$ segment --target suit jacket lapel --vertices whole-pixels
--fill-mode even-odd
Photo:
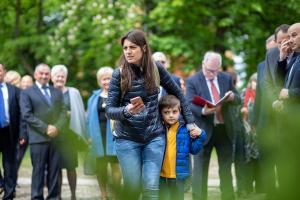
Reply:
[[[276,78],[276,74],[278,66],[277,60],[278,62],[279,58],[279,50],[276,46],[276,48],[271,59],[272,62],[270,66],[272,67],[272,65],[274,69],[273,69],[269,72],[271,72],[272,79],[274,83],[275,83],[277,79]]]
[[[54,92],[55,88],[53,86],[49,86],[49,87],[51,98],[52,105],[53,105],[55,96],[55,90]]]
[[[50,105],[49,105],[47,100],[43,93],[41,91],[36,84],[34,84],[34,88],[35,92],[39,95],[37,96],[41,96],[39,97],[43,100],[46,105],[50,107]]]
[[[218,80],[218,83],[220,92],[219,97],[220,95],[220,100],[225,94],[225,90],[224,86],[225,86],[224,80],[222,75],[220,71],[217,76]]]
[[[11,106],[13,98],[13,89],[10,84],[6,84],[8,92],[8,96],[9,100],[8,99],[9,104],[9,108]],[[10,108],[9,110],[11,110]]]
[[[203,97],[211,102],[212,102],[212,100],[209,90],[206,80],[205,76],[204,76],[203,72],[201,73],[200,74],[200,82],[201,82],[199,86],[200,88],[202,85],[203,91]]]
[[[295,57],[297,58],[293,58],[297,60],[293,63],[294,67],[290,69],[292,70],[290,75],[291,77],[287,79],[290,79],[288,83],[287,88],[290,88],[291,83],[293,79],[295,73],[298,67],[300,67],[300,66],[297,65],[300,65],[300,56]]]

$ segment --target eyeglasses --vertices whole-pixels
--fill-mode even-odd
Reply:
[[[218,73],[219,69],[213,70],[212,69],[208,69],[206,66],[205,69],[206,71],[211,73],[214,74]]]

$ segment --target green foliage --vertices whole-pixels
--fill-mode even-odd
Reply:
[[[0,62],[4,62],[10,68],[14,68],[23,74],[32,72],[35,65],[41,62],[47,62],[50,66],[60,63],[65,64],[69,69],[69,84],[79,88],[84,96],[88,96],[92,90],[98,87],[95,79],[95,75],[98,68],[107,65],[115,67],[122,50],[118,39],[131,28],[141,28],[148,33],[151,46],[153,51],[162,51],[171,57],[172,66],[183,66],[182,70],[187,74],[198,67],[206,50],[215,50],[223,53],[228,49],[238,54],[243,53],[249,74],[256,70],[257,63],[264,59],[265,51],[265,39],[272,34],[275,28],[282,23],[292,24],[300,18],[300,5],[294,0],[288,0],[284,2],[277,0],[269,1],[253,0],[249,1],[233,0],[193,0],[167,0],[163,1],[155,0],[144,1],[130,0],[30,0],[1,0],[0,5],[1,13],[0,28]],[[19,15],[19,25],[15,22]],[[18,2],[20,2],[20,10],[17,9]],[[226,60],[225,65],[231,62]]]

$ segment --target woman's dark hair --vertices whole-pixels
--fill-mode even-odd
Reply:
[[[144,80],[146,92],[153,93],[157,88],[157,87],[155,83],[155,79],[153,75],[154,69],[154,64],[151,57],[152,54],[150,48],[146,39],[145,33],[143,31],[134,29],[135,30],[131,30],[125,34],[126,35],[121,38],[121,45],[123,46],[125,40],[128,40],[141,48],[143,52],[142,61],[140,66],[143,71]],[[121,78],[122,83],[121,84],[122,90],[125,93],[130,89],[132,85],[132,81],[135,79],[133,71],[125,57],[124,53],[123,52],[120,58],[119,63],[119,64],[122,69]]]

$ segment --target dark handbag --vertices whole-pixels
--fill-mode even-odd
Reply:
[[[86,154],[84,160],[84,167],[83,165],[84,170],[84,174],[87,175],[95,175],[96,173],[96,158],[93,153],[92,153],[90,149]]]

